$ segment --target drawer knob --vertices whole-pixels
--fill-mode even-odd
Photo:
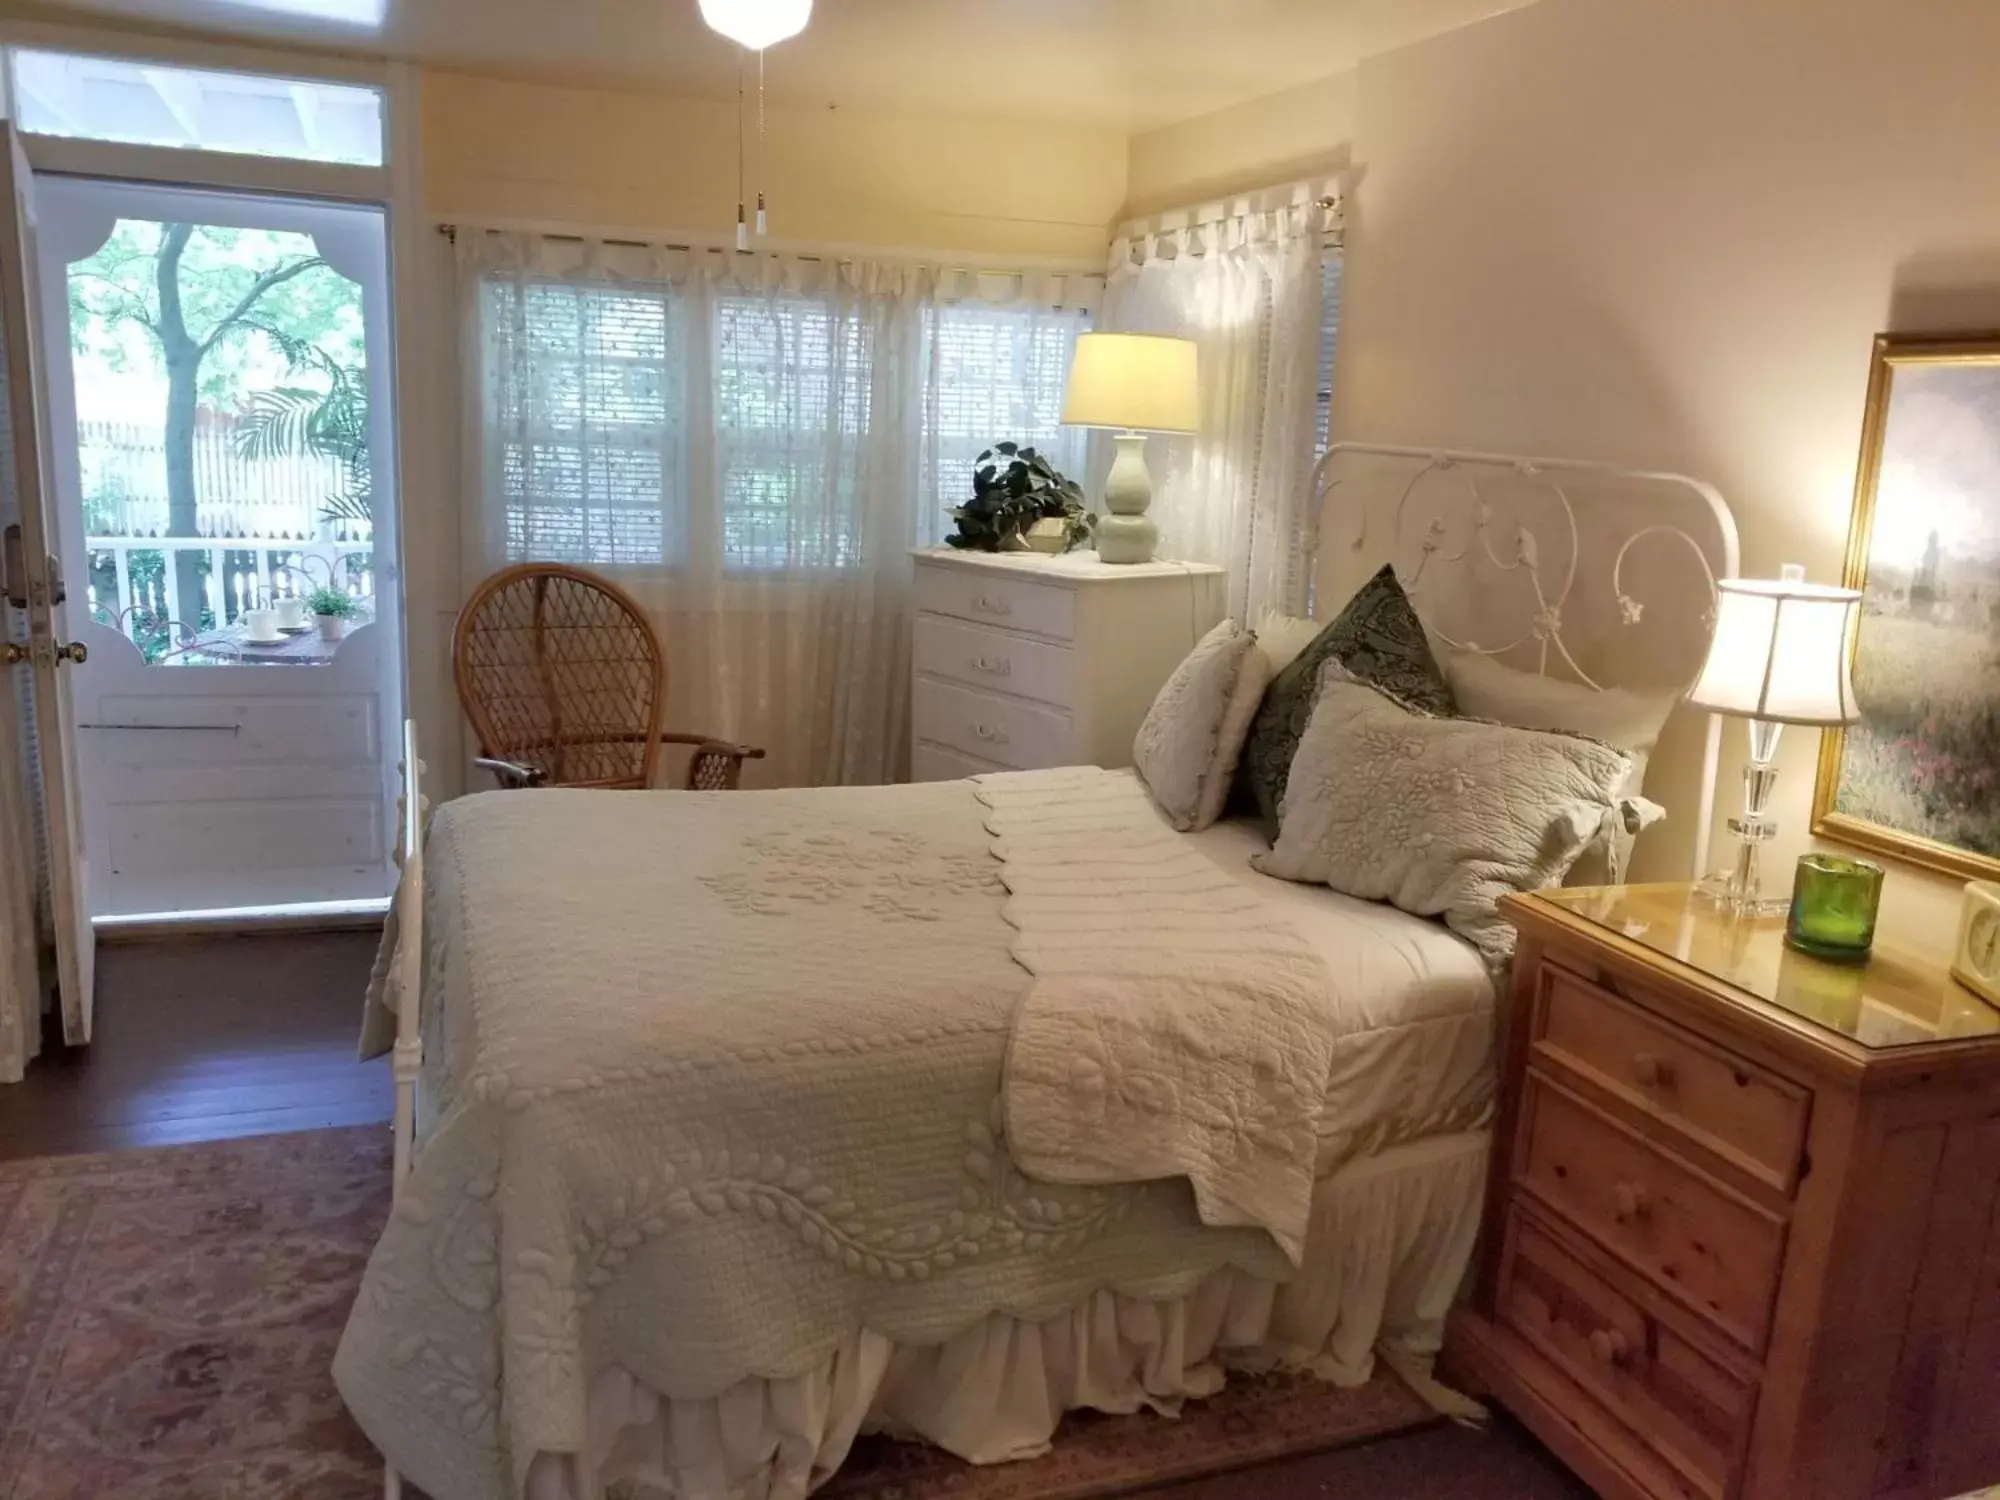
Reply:
[[[984,724],[976,724],[971,727],[976,737],[985,742],[1000,745],[1006,745],[1009,741],[1008,735],[1003,731]]]
[[[1672,1063],[1653,1054],[1641,1053],[1635,1056],[1633,1064],[1634,1075],[1638,1083],[1644,1088],[1653,1089],[1671,1087],[1675,1076]]]
[[[1642,1184],[1621,1181],[1613,1186],[1614,1217],[1621,1223],[1643,1220],[1649,1217],[1651,1209],[1650,1191]]]
[[[996,657],[977,656],[970,659],[970,664],[973,670],[997,677],[1007,677],[1011,675],[1011,659],[1006,657]]]
[[[974,607],[982,612],[998,616],[1011,615],[1011,601],[1004,596],[997,596],[982,594],[973,599]]]
[[[1629,1357],[1630,1349],[1629,1341],[1621,1330],[1614,1328],[1604,1328],[1591,1332],[1588,1342],[1593,1355],[1602,1363],[1614,1366],[1622,1365]]]

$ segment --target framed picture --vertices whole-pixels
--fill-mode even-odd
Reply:
[[[1826,837],[1968,877],[2000,877],[2000,335],[1978,338],[1877,338],[1873,356],[1845,581],[1864,593],[1852,664],[1861,722],[1823,736],[1812,829]]]

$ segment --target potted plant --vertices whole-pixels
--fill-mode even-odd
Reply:
[[[348,620],[358,611],[355,601],[346,593],[334,587],[322,585],[314,588],[307,597],[307,607],[313,615],[321,640],[330,643],[341,641]]]
[[[994,551],[1030,549],[1058,554],[1075,547],[1090,537],[1092,518],[1085,508],[1081,487],[1067,478],[1034,449],[1003,440],[981,454],[975,462],[973,498],[951,511],[958,530],[945,540],[956,549]]]

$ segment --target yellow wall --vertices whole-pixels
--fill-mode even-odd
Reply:
[[[1335,430],[1346,437],[1607,458],[1679,469],[1715,480],[1742,523],[1745,573],[1766,574],[1795,559],[1821,580],[1837,579],[1848,522],[1871,336],[1876,332],[2000,328],[2000,94],[1989,75],[2000,48],[2000,4],[1975,0],[1544,0],[1524,10],[1363,63],[1354,75],[1350,128],[1323,140],[1328,153],[1350,149],[1355,172]],[[1293,122],[1249,106],[1133,142],[1134,174],[1152,195],[1234,172],[1253,176],[1302,152]],[[1777,806],[1789,835],[1776,854],[1783,868],[1805,843],[1817,735],[1788,732]],[[1957,883],[1899,869],[1891,883],[1891,907],[1943,932],[1957,906]],[[1722,797],[1735,797],[1742,731],[1731,727]]]
[[[1284,181],[1318,176],[1347,166],[1356,102],[1356,75],[1348,72],[1134,137],[1130,144],[1127,214],[1139,215]]]
[[[772,109],[768,121],[768,171],[761,176],[772,206],[772,233],[788,240],[1101,262],[1107,230],[1125,195],[1126,139],[1119,131],[1046,123],[1047,110],[1019,120],[945,120],[845,108],[820,110]],[[635,92],[570,88],[427,69],[423,75],[424,197],[432,213],[690,233],[727,234],[735,215],[737,133],[735,104]]]

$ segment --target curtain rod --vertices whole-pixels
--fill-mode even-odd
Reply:
[[[688,253],[713,252],[753,256],[757,251],[738,251],[722,245],[703,246],[612,237],[601,237],[559,232],[497,230],[487,232],[509,233],[514,232],[533,233],[544,239],[577,244],[594,242],[613,247]],[[1048,275],[1104,280],[1105,272],[1080,269],[956,266],[946,264],[940,269],[972,275],[1017,276]],[[787,252],[808,263],[855,264],[861,258],[851,256],[829,256],[807,252]],[[454,222],[438,222],[435,230],[449,241],[456,243],[461,225]],[[892,254],[884,258],[891,261],[920,262],[921,256]],[[481,226],[469,225],[477,231]]]

